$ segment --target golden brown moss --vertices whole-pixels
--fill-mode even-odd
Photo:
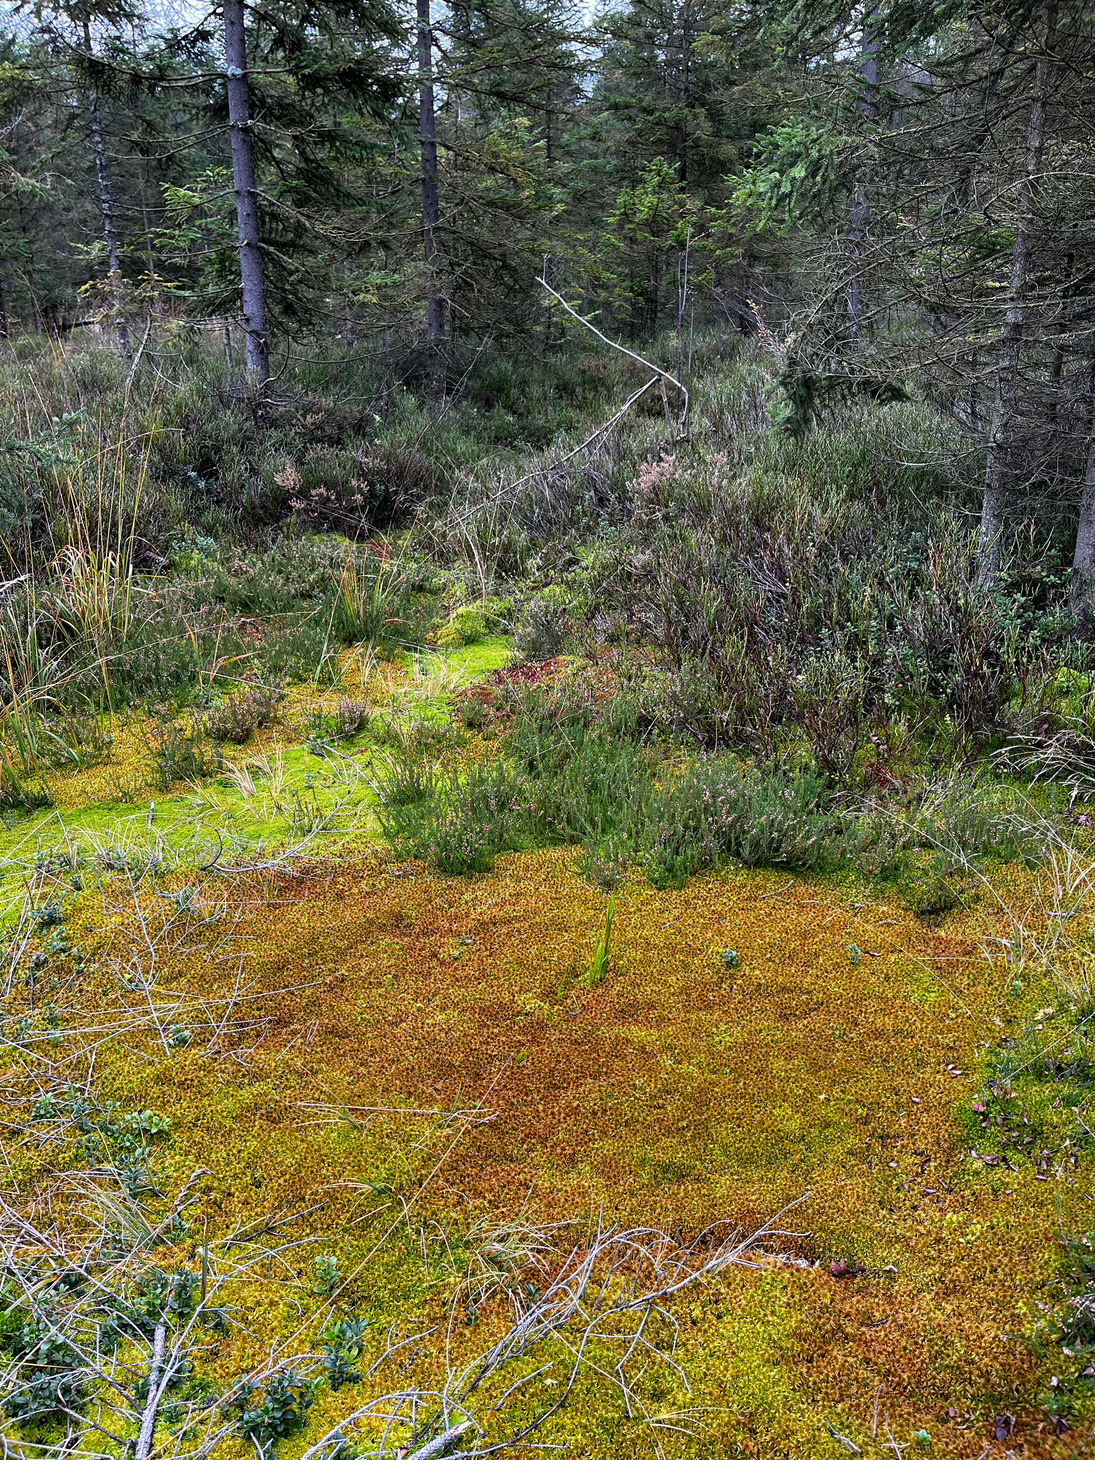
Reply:
[[[605,913],[605,898],[576,878],[567,852],[508,856],[480,880],[444,879],[370,855],[349,866],[243,890],[238,938],[267,1028],[255,1050],[134,1059],[117,1048],[102,1066],[112,1093],[171,1114],[176,1134],[168,1159],[180,1179],[197,1161],[208,1167],[207,1212],[219,1226],[322,1204],[303,1229],[339,1233],[357,1302],[372,1312],[409,1315],[422,1301],[420,1261],[411,1238],[372,1252],[390,1199],[451,1227],[479,1215],[547,1221],[601,1214],[610,1222],[657,1224],[691,1236],[718,1220],[753,1228],[795,1201],[767,1246],[819,1264],[808,1269],[776,1262],[761,1277],[733,1273],[681,1309],[700,1407],[722,1416],[718,1454],[832,1455],[834,1444],[818,1417],[835,1415],[862,1437],[880,1386],[892,1425],[932,1432],[936,1454],[978,1455],[993,1406],[1018,1414],[1028,1455],[1055,1453],[1032,1408],[1039,1364],[1020,1339],[1029,1322],[1023,1306],[1045,1275],[1053,1231],[1084,1226],[1087,1192],[1067,1180],[1040,1184],[1029,1171],[988,1176],[963,1158],[956,1115],[970,1101],[977,1053],[1000,1019],[1005,976],[977,953],[978,919],[959,915],[935,932],[896,906],[849,904],[834,886],[752,871],[695,879],[677,893],[634,882],[618,891],[610,977],[591,989],[584,974]],[[647,1454],[642,1437],[577,1406],[563,1427],[574,1454]],[[231,967],[193,957],[171,971],[177,983],[213,996],[225,990]],[[366,1112],[376,1106],[446,1111],[477,1106],[495,1118],[479,1125]],[[286,1321],[271,1309],[269,1332]]]

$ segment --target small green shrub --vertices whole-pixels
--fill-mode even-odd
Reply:
[[[386,805],[394,808],[415,806],[427,801],[433,796],[437,785],[437,773],[434,764],[425,757],[405,754],[388,758],[382,774],[382,792]]]
[[[204,779],[221,773],[224,763],[219,747],[208,743],[200,720],[194,719],[188,723],[175,719],[164,706],[157,709],[144,733],[145,745],[151,760],[155,776],[160,789],[167,790],[175,781]]]
[[[420,756],[432,752],[442,752],[457,745],[463,738],[457,728],[442,719],[424,717],[406,718],[389,715],[377,715],[371,725],[372,738],[379,746],[389,748],[396,755]]]
[[[428,798],[401,805],[388,799],[387,782],[380,787],[386,798],[377,812],[385,834],[403,853],[429,862],[444,874],[468,874],[489,871],[500,852],[517,849],[522,843],[520,819],[517,808],[522,788],[512,769],[503,761],[472,764],[463,780],[452,774],[437,779]]]
[[[318,707],[309,712],[304,726],[308,748],[316,748],[334,743],[350,741],[370,724],[370,712],[365,702],[348,697],[341,697],[333,710]]]
[[[19,1318],[4,1335],[3,1351],[8,1358],[19,1362],[34,1375],[33,1381],[15,1386],[3,1400],[3,1412],[9,1418],[24,1423],[78,1410],[86,1395],[86,1365],[82,1356],[44,1316],[40,1318]],[[17,1301],[12,1294],[9,1301]]]
[[[469,696],[459,700],[454,707],[454,714],[457,721],[464,729],[475,732],[483,730],[488,722],[488,707],[480,698]]]
[[[622,880],[634,855],[634,847],[632,839],[621,836],[614,837],[583,847],[576,859],[575,866],[578,873],[596,887],[605,892],[612,892]]]
[[[568,624],[567,606],[557,595],[548,590],[533,597],[526,606],[517,625],[514,638],[515,648],[522,659],[535,661],[548,659],[560,653],[565,641]]]
[[[731,759],[711,759],[695,763],[657,795],[646,824],[640,864],[656,887],[681,886],[688,876],[730,858],[748,865],[782,866],[802,870],[815,870],[838,863],[845,849],[841,821],[823,808],[827,793],[823,782],[809,771],[787,775],[744,768]]]
[[[198,535],[189,535],[180,538],[171,551],[170,558],[171,565],[177,573],[196,576],[215,570],[218,565],[218,545],[214,539]]]
[[[274,636],[264,650],[263,669],[270,678],[277,680],[315,681],[333,683],[337,680],[339,640],[330,632],[329,619],[325,621],[318,616],[311,616],[286,626],[282,632]]]
[[[257,729],[265,727],[276,719],[278,706],[284,696],[282,691],[260,685],[252,685],[244,688],[237,693],[219,700],[205,714],[205,729],[210,738],[217,742],[245,743]]]
[[[240,1409],[239,1428],[242,1435],[253,1444],[259,1455],[265,1458],[272,1456],[279,1441],[293,1436],[303,1429],[314,1400],[315,1383],[304,1378],[291,1369],[272,1375],[261,1390],[257,1384],[245,1382],[241,1385],[237,1403]]]
[[[557,768],[548,763],[539,777],[529,776],[526,814],[531,834],[539,844],[584,842],[588,847],[605,848],[612,844],[618,855],[635,844],[643,830],[654,791],[650,762],[641,748],[627,741],[617,741],[596,733],[578,741],[573,754]]]
[[[318,1296],[329,1297],[334,1294],[338,1285],[340,1266],[337,1256],[329,1253],[316,1254],[315,1261],[315,1277],[314,1290]]]
[[[360,1382],[362,1376],[354,1366],[362,1354],[364,1335],[368,1328],[368,1321],[353,1317],[330,1324],[323,1334],[322,1350],[326,1378],[332,1390],[337,1391],[346,1385]]]

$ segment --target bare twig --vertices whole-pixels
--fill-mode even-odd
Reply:
[[[474,1422],[466,1421],[448,1429],[440,1435],[407,1457],[407,1460],[435,1460],[444,1455],[464,1436],[476,1428]]]
[[[659,381],[656,376],[631,394],[611,418],[600,425],[577,446],[547,466],[540,468],[509,483],[496,494],[477,503],[455,519],[449,519],[449,526],[463,527],[477,512],[500,501],[531,481],[555,470],[587,450],[621,420],[628,410]]]
[[[683,434],[686,428],[690,407],[689,393],[684,385],[676,376],[603,334],[595,325],[572,308],[561,295],[548,284],[546,278],[542,276],[538,282],[568,313],[604,343],[650,370],[658,377],[674,386],[680,393],[683,405],[678,421],[678,434]]]
[[[170,1370],[161,1385],[160,1374],[163,1362],[166,1333],[166,1325],[162,1318],[155,1328],[151,1361],[148,1376],[148,1395],[140,1426],[135,1452],[135,1460],[147,1460],[152,1442],[157,1411]]]

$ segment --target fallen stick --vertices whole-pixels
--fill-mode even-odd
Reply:
[[[461,526],[479,511],[499,501],[505,496],[538,477],[557,469],[593,445],[597,439],[611,429],[641,397],[658,382],[658,376],[654,376],[630,396],[610,419],[597,427],[595,431],[577,446],[557,460],[509,483],[492,497],[476,504],[455,520],[452,525]]]
[[[687,424],[690,408],[690,400],[688,390],[679,379],[666,370],[609,338],[594,325],[570,306],[563,297],[548,284],[546,278],[541,276],[539,283],[561,304],[565,311],[588,329],[604,343],[650,370],[657,376],[673,385],[681,393],[684,403],[678,424],[678,432],[682,435]]]

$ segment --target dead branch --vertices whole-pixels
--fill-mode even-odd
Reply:
[[[668,371],[607,337],[589,320],[577,313],[558,292],[547,283],[546,277],[542,276],[538,282],[564,309],[570,315],[607,345],[650,370],[663,381],[673,385],[683,399],[683,405],[678,421],[678,435],[683,435],[686,428],[690,409],[689,393],[683,383]]]

